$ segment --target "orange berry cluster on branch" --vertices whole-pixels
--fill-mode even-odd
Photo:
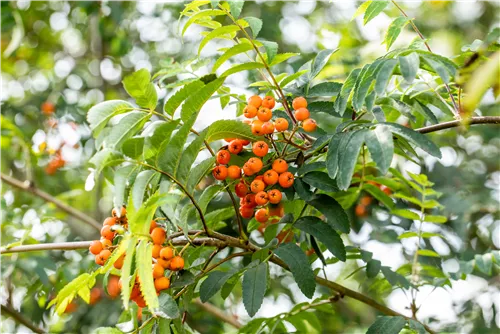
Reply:
[[[177,252],[175,248],[165,244],[167,239],[167,235],[165,229],[153,220],[150,225],[150,236],[153,243],[152,258],[152,275],[154,280],[154,284],[157,294],[170,287],[170,278],[172,273],[184,269],[184,259]],[[112,212],[112,217],[105,218],[101,232],[101,239],[92,242],[89,251],[94,254],[96,263],[102,266],[108,259],[116,246],[112,246],[119,230],[121,235],[128,229],[128,223],[125,207],[122,207],[120,218],[114,208]],[[140,289],[140,278],[136,275],[136,280],[132,288],[130,298],[133,301],[140,307],[145,307],[146,305]],[[108,293],[113,298],[118,296],[121,290],[121,278],[116,284],[112,283],[108,284]],[[112,265],[117,269],[121,269],[123,265],[126,254],[122,254]],[[171,271],[169,277],[164,276],[167,270]],[[109,278],[114,280],[116,275]]]

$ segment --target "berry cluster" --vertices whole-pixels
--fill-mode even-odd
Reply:
[[[235,193],[240,199],[240,213],[243,218],[249,219],[253,217],[260,223],[266,223],[271,215],[270,211],[282,201],[281,189],[292,187],[294,182],[294,175],[288,171],[288,163],[280,156],[280,152],[272,152],[267,142],[263,140],[252,143],[251,150],[254,155],[245,162],[242,167],[235,165],[229,165],[231,155],[237,155],[243,152],[245,146],[251,144],[249,140],[235,139],[225,139],[230,144],[218,151],[216,158],[217,164],[212,173],[215,179],[222,181],[226,179],[240,180],[235,186]],[[255,95],[249,98],[248,103],[243,112],[244,116],[250,120],[243,121],[251,126],[252,133],[265,136],[272,142],[274,132],[283,132],[289,129],[289,122],[284,118],[277,118],[272,121],[273,115],[272,110],[276,104],[272,96],[260,97]],[[307,101],[302,97],[298,97],[293,100],[292,105],[295,111],[294,116],[304,130],[310,132],[316,130],[316,123],[313,119],[309,118],[310,114],[307,108]],[[277,211],[281,213],[279,216],[283,216],[281,209]],[[262,161],[266,158],[266,163]]]
[[[162,291],[170,287],[170,279],[173,273],[184,269],[184,260],[174,247],[164,246],[167,235],[165,229],[157,224],[153,219],[150,226],[150,236],[153,243],[152,260],[152,273],[155,288],[158,294]],[[116,246],[113,246],[117,234],[124,234],[128,227],[128,221],[126,215],[126,209],[122,207],[120,216],[117,215],[117,211],[113,208],[112,216],[105,219],[101,231],[101,239],[93,241],[88,249],[95,257],[96,264],[103,266],[110,256]],[[145,307],[146,305],[140,289],[140,279],[137,275],[135,282],[131,292],[130,299],[135,302],[140,307]],[[112,297],[116,297],[120,293],[121,287],[121,278],[110,291],[108,284],[108,292]],[[124,254],[114,262],[113,266],[117,269],[121,269],[123,265],[126,254]],[[170,271],[169,277],[165,276],[166,270]],[[114,279],[118,278],[114,275]]]

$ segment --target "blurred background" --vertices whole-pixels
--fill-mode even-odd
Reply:
[[[175,92],[180,80],[209,73],[219,48],[229,45],[227,40],[213,40],[201,53],[202,61],[194,61],[203,28],[191,25],[182,41],[179,28],[186,19],[178,17],[184,6],[181,2],[57,1],[1,1],[1,83],[0,96],[2,117],[1,172],[22,181],[29,180],[37,187],[100,221],[110,213],[113,188],[102,179],[94,183],[88,161],[94,152],[94,141],[85,120],[88,109],[95,104],[110,99],[127,99],[120,80],[126,75],[143,67],[153,72],[168,67],[171,71],[162,81],[157,95],[163,100]],[[429,247],[444,257],[439,266],[446,274],[459,271],[461,263],[500,247],[500,218],[499,214],[500,180],[499,162],[500,144],[498,129],[492,126],[474,126],[467,132],[452,130],[432,134],[432,139],[442,148],[443,158],[438,160],[427,157],[423,168],[408,161],[400,167],[416,172],[425,172],[443,195],[444,214],[451,220],[441,228],[446,239],[432,238]],[[257,1],[245,3],[244,16],[260,17],[265,23],[259,37],[278,42],[280,52],[299,52],[302,56],[292,58],[283,69],[292,72],[324,48],[340,48],[322,73],[323,79],[342,81],[351,70],[386,54],[383,36],[389,24],[399,13],[394,5],[363,27],[361,17],[351,20],[360,1],[285,1]],[[120,301],[105,295],[101,281],[95,293],[97,300],[91,306],[78,299],[62,318],[45,309],[46,303],[70,280],[94,267],[94,258],[85,251],[52,251],[2,257],[0,300],[37,324],[44,322],[51,332],[90,332],[93,328],[115,325],[121,313]],[[500,277],[476,271],[465,280],[452,282],[450,287],[421,289],[418,301],[422,304],[419,317],[432,320],[432,326],[446,332],[477,333],[497,333],[500,325]],[[434,52],[450,58],[472,49],[494,28],[500,26],[499,1],[400,1],[401,5],[416,22]],[[47,243],[96,238],[96,231],[34,196],[3,183],[2,188],[2,246],[19,241]],[[406,262],[413,246],[397,240],[398,221],[389,229],[383,227],[384,218],[374,208],[367,217],[353,217],[356,227],[349,237],[351,245],[360,245],[394,270]],[[407,314],[409,301],[401,290],[392,290],[373,285],[362,271],[345,280],[347,275],[362,264],[352,261],[328,266],[328,278],[387,302],[390,307]],[[370,308],[353,300],[346,300],[335,306],[335,314],[318,313],[326,333],[363,333],[378,315]],[[257,316],[266,317],[290,310],[293,305],[306,300],[294,284],[274,285]],[[227,332],[223,324],[201,312],[192,304],[187,322],[202,333]],[[202,129],[213,120],[236,117],[236,109],[230,105],[222,109],[215,99],[205,106],[196,127]],[[250,94],[249,84],[260,79],[245,71],[230,77],[226,84],[237,94]],[[236,298],[213,301],[245,322],[248,318],[241,302]],[[2,314],[1,333],[25,332],[26,328],[18,325],[11,317]],[[485,115],[500,114],[491,92],[485,98],[478,112]],[[406,27],[392,48],[406,47],[417,35]],[[291,279],[276,270],[271,272],[274,279]],[[183,62],[188,65],[189,71],[174,66]],[[227,63],[217,71],[223,72],[231,64]]]

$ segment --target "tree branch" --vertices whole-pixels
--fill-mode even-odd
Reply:
[[[204,303],[198,298],[196,298],[192,301],[207,312],[213,315],[224,322],[229,324],[234,327],[238,329],[242,327],[242,326],[236,318],[235,316],[226,314],[221,310],[215,306],[209,303]]]
[[[458,120],[445,122],[425,127],[414,130],[423,134],[442,130],[460,126],[466,124],[464,125],[487,124],[500,124],[500,116],[483,116],[479,117],[473,117],[466,119],[462,121]]]
[[[46,332],[39,328],[35,325],[28,319],[26,318],[14,309],[12,307],[4,305],[1,305],[1,309],[2,315],[7,317],[9,316],[18,323],[28,328],[32,331],[36,333],[42,334]]]
[[[17,188],[33,194],[43,199],[48,202],[52,203],[61,210],[100,231],[102,226],[94,219],[86,214],[72,207],[49,194],[37,188],[28,181],[23,182],[5,174],[0,173],[0,177],[2,181],[8,184]]]

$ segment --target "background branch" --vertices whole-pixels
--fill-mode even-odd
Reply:
[[[15,321],[20,324],[28,328],[33,332],[42,334],[46,332],[33,324],[30,320],[26,318],[14,309],[12,307],[4,305],[1,305],[1,308],[2,316],[6,317],[10,317]]]
[[[423,134],[442,130],[446,129],[460,126],[466,124],[464,125],[487,124],[500,124],[500,116],[483,116],[479,117],[472,117],[468,119],[451,121],[440,123],[433,125],[414,130]]]
[[[49,194],[37,188],[28,181],[23,182],[5,174],[0,173],[0,177],[2,181],[8,184],[17,188],[33,194],[43,199],[48,202],[53,203],[56,207],[77,219],[91,226],[95,229],[99,231],[102,227],[96,220],[84,213],[72,207]]]
[[[242,326],[236,318],[235,316],[224,313],[222,310],[215,306],[209,303],[204,303],[198,298],[196,298],[192,301],[200,307],[207,312],[211,314],[220,320],[231,325],[232,326],[238,329],[242,327]]]

